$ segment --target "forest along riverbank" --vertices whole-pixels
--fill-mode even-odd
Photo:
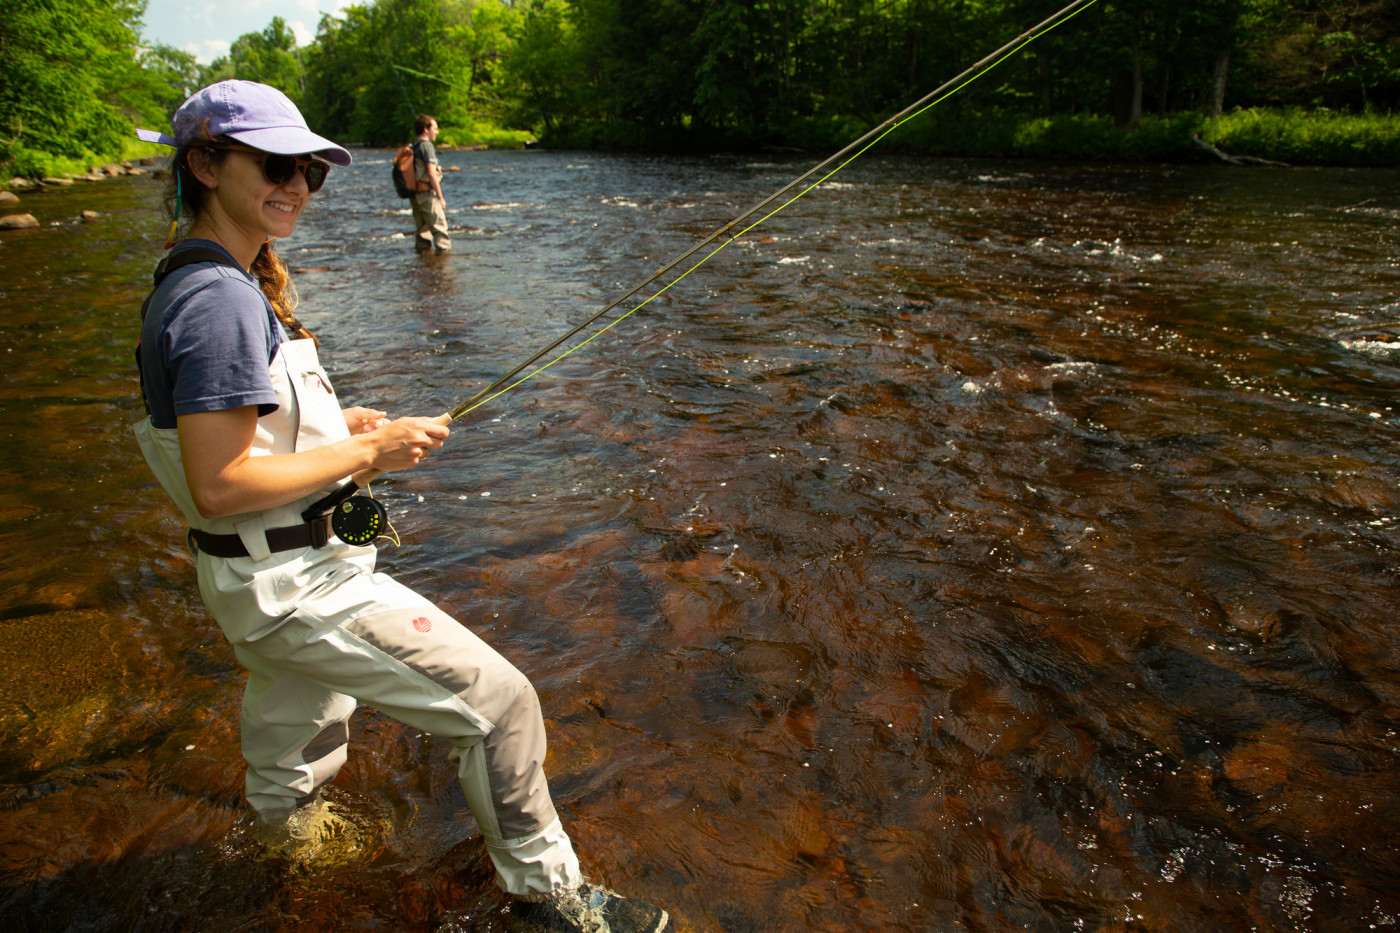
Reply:
[[[1394,601],[1400,419],[1400,171],[1084,165],[869,157],[736,244],[628,322],[465,421],[424,469],[375,486],[404,541],[380,562],[496,645],[536,683],[550,728],[550,770],[561,812],[596,878],[662,903],[691,931],[1042,929],[1320,930],[1397,922],[1400,728]],[[363,709],[332,797],[369,841],[325,871],[297,875],[257,859],[241,819],[237,663],[201,609],[179,523],[145,469],[127,428],[140,412],[131,361],[136,315],[166,230],[148,177],[34,195],[39,228],[0,234],[0,432],[11,449],[0,484],[0,658],[0,910],[34,930],[118,929],[501,930],[501,903],[446,765],[446,744]],[[448,153],[453,255],[414,256],[407,213],[387,189],[389,151],[360,149],[281,248],[342,398],[403,414],[441,412],[806,167],[801,160],[528,152]]]

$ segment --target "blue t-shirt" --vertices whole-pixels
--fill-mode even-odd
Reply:
[[[254,278],[239,267],[206,262],[188,264],[170,273],[155,291],[146,314],[141,337],[141,365],[152,424],[157,428],[174,428],[179,415],[257,406],[259,418],[278,408],[268,369],[283,338],[280,323]],[[228,255],[216,242],[200,239],[181,240],[170,255],[189,247],[211,248]]]

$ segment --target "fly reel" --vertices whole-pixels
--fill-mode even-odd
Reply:
[[[334,508],[331,519],[332,530],[343,541],[353,545],[362,546],[370,544],[390,527],[386,510],[377,500],[364,496],[354,495]]]

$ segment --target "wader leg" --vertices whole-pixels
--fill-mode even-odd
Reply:
[[[539,895],[575,886],[581,879],[577,858],[553,808],[544,772],[545,734],[537,696],[527,678],[475,634],[403,586],[381,574],[360,574],[320,591],[292,615],[234,646],[251,670],[278,670],[320,685],[323,696],[349,695],[416,729],[449,739],[466,799],[481,829],[502,888],[515,895]],[[253,748],[275,747],[281,739],[252,737]],[[271,696],[278,696],[283,677],[268,676]],[[261,716],[250,728],[278,727]],[[303,714],[302,723],[314,720],[314,703]],[[302,734],[318,734],[304,725]]]
[[[382,612],[357,618],[344,630],[403,666],[406,681],[387,695],[360,695],[363,701],[400,720],[449,739],[465,798],[481,829],[501,887],[514,895],[538,895],[577,885],[582,878],[577,858],[553,806],[543,768],[546,753],[545,730],[537,695],[527,678],[479,637],[433,606]],[[471,721],[441,724],[439,712],[449,698],[472,711]],[[398,698],[400,690],[422,677],[422,697],[411,705]],[[425,707],[433,710],[432,721],[424,717]]]
[[[309,804],[347,760],[348,719],[357,706],[354,699],[267,663],[248,652],[237,648],[235,654],[248,671],[241,718],[242,751],[247,765],[245,792],[250,805],[260,813],[291,809]]]
[[[415,236],[414,241],[415,249],[421,252],[431,250],[434,246],[432,229],[433,221],[433,206],[436,202],[435,195],[430,191],[415,194],[410,198],[410,202],[415,230]]]
[[[451,251],[451,242],[448,232],[447,220],[443,203],[433,197],[431,204],[431,230],[433,245],[438,252]]]
[[[432,191],[416,193],[410,200],[415,228],[415,248],[420,251],[435,249],[439,252],[451,250],[451,241],[448,233],[447,220],[443,203],[436,198]]]

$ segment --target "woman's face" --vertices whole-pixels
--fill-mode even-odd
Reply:
[[[310,197],[303,169],[298,168],[285,184],[277,185],[266,180],[261,164],[266,154],[239,148],[228,148],[219,161],[210,160],[209,173],[212,177],[206,210],[219,229],[260,244],[269,237],[285,237],[293,232],[296,222]]]

